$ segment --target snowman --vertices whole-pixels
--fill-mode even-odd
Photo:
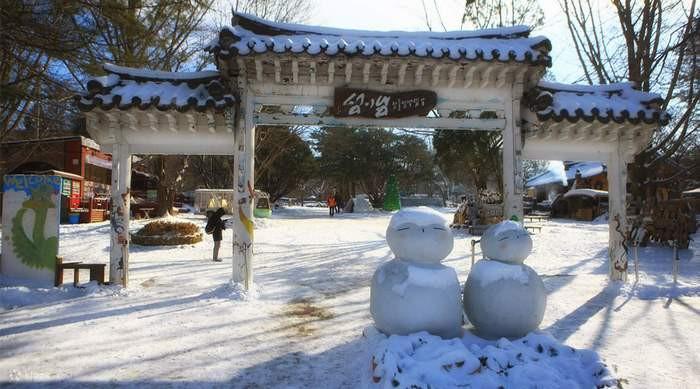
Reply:
[[[447,222],[439,212],[426,207],[403,208],[392,217],[386,232],[387,242],[396,258],[383,264],[375,271],[371,285],[370,310],[376,326],[381,331],[387,334],[407,335],[415,332],[424,331],[446,338],[461,337],[461,326],[462,308],[460,302],[460,287],[456,272],[453,268],[442,265],[441,261],[449,255],[453,248],[454,240],[452,232]]]
[[[513,221],[504,221],[489,228],[483,235],[480,243],[483,255],[487,258],[479,261],[472,267],[464,288],[463,299],[464,311],[480,336],[487,338],[498,338],[503,337],[512,338],[521,337],[536,329],[543,319],[546,302],[546,295],[543,282],[534,270],[523,263],[532,250],[532,241],[529,234],[520,224]]]

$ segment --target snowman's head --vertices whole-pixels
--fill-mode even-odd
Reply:
[[[519,223],[512,221],[504,221],[492,226],[486,230],[480,241],[482,252],[487,258],[504,262],[518,264],[522,264],[532,249],[532,240],[528,232]]]
[[[448,256],[453,248],[454,240],[452,232],[446,219],[438,212],[427,207],[410,207],[402,209],[392,217],[386,232],[386,239],[392,251],[397,258],[421,263],[436,264]]]

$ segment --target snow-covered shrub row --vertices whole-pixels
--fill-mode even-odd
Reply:
[[[443,388],[596,388],[616,386],[617,381],[595,351],[576,349],[559,343],[547,333],[531,333],[522,338],[511,341],[504,338],[491,342],[485,341],[471,342],[469,338],[444,340],[425,331],[407,336],[390,336],[379,341],[370,354],[369,378],[363,380],[368,388],[410,388],[414,389]]]

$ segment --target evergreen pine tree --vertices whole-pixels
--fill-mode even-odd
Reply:
[[[383,209],[387,211],[395,211],[401,209],[401,204],[397,181],[395,176],[391,175],[387,181],[385,199],[384,197]]]

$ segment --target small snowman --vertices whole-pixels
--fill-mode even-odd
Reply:
[[[381,331],[387,334],[407,335],[415,332],[424,331],[446,338],[461,337],[462,308],[460,302],[460,287],[456,272],[453,268],[442,265],[441,261],[449,255],[453,248],[454,240],[452,232],[447,222],[439,212],[426,207],[403,208],[391,218],[386,234],[388,244],[396,258],[381,265],[374,273],[371,286],[370,310],[376,326]]]
[[[480,243],[482,252],[487,259],[480,260],[472,268],[465,284],[463,298],[464,311],[479,335],[488,338],[498,338],[503,337],[512,338],[521,337],[536,329],[543,319],[546,302],[546,295],[543,282],[534,270],[523,263],[532,250],[532,241],[530,235],[520,224],[513,221],[504,221],[489,228],[482,237]]]

